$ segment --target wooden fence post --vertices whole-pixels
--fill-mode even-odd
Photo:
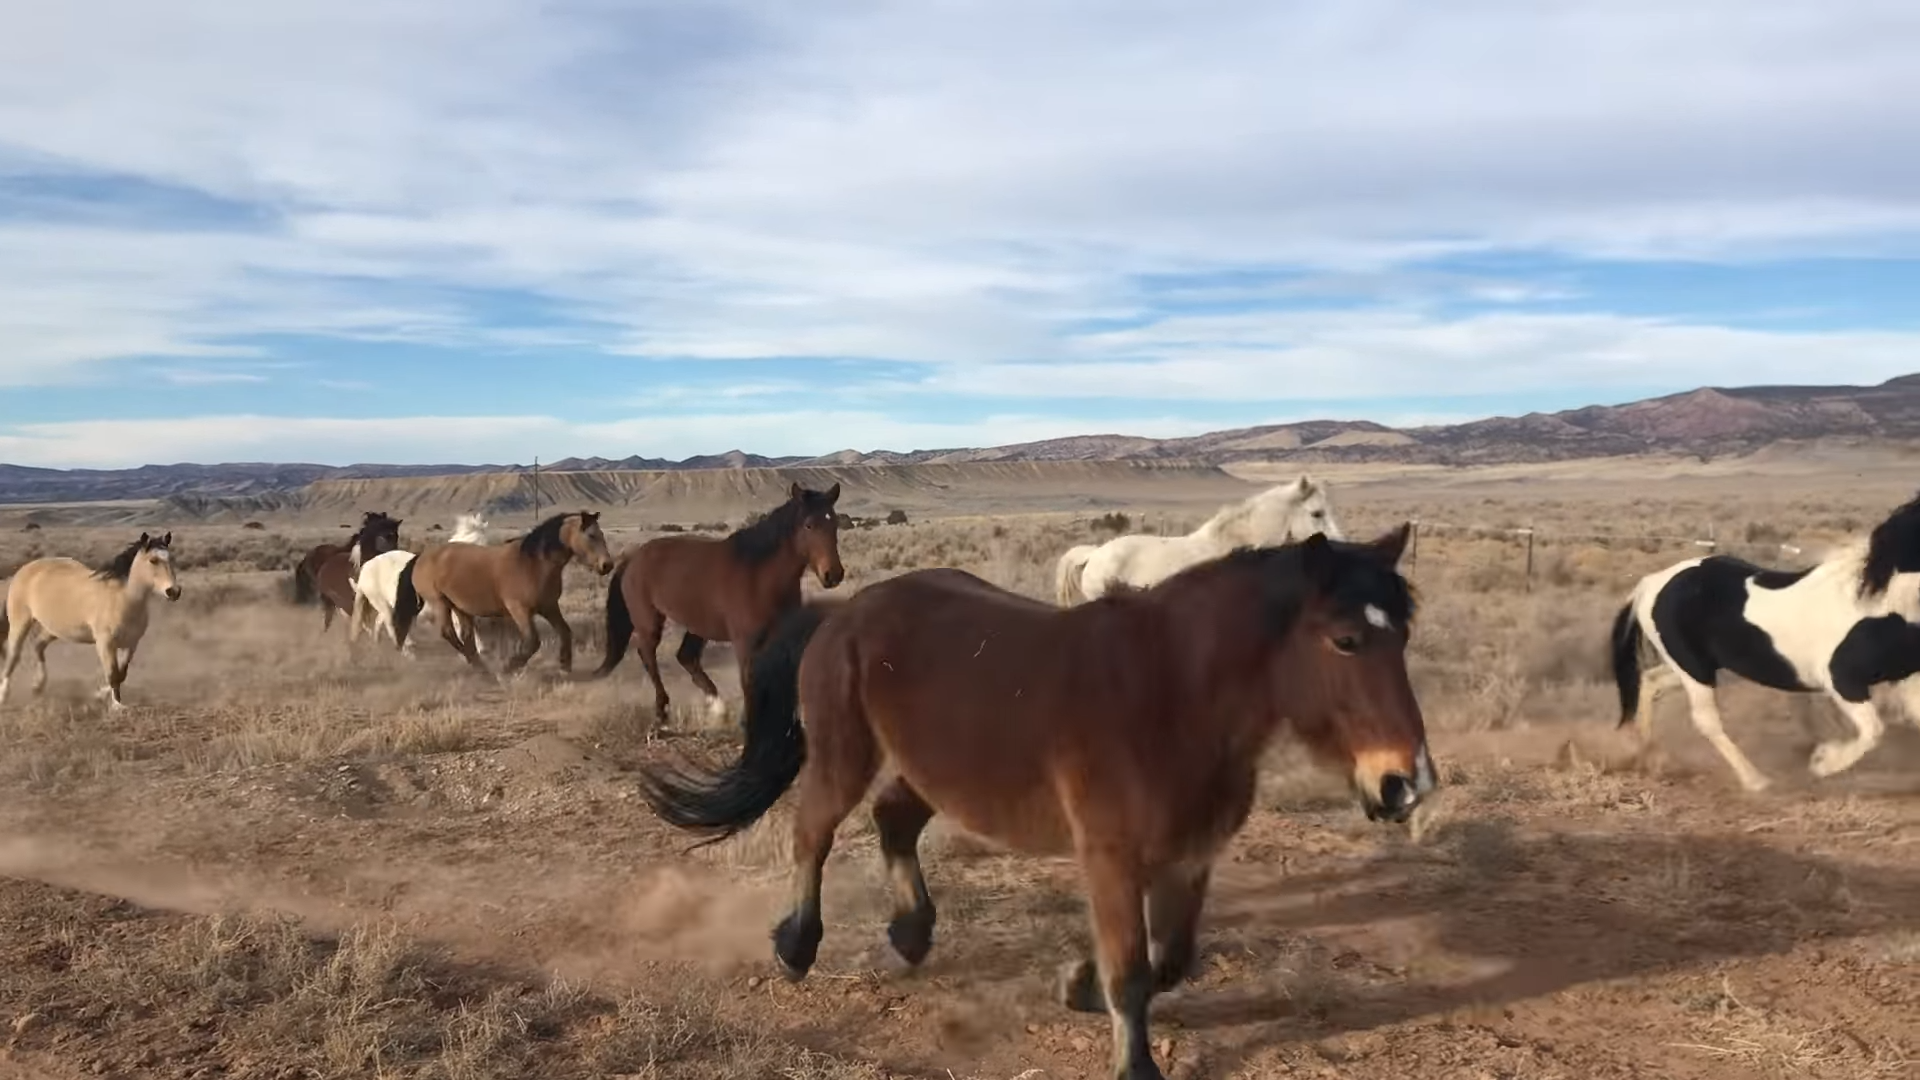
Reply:
[[[1532,589],[1534,569],[1534,528],[1530,526],[1524,530],[1526,535],[1526,592],[1530,593]]]

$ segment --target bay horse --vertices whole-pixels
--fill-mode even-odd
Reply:
[[[394,542],[383,550],[390,550],[399,546],[397,538],[400,520],[390,519],[384,511],[369,511],[364,513],[362,522],[352,538],[345,544],[323,543],[312,547],[296,565],[293,572],[293,603],[303,605],[320,600],[324,603],[318,584],[319,572],[324,563],[334,555],[348,552],[353,548],[354,540],[371,528],[384,531],[387,523],[391,523]]]
[[[845,576],[837,545],[838,521],[835,510],[840,484],[818,492],[793,482],[786,501],[759,520],[721,538],[674,535],[660,536],[622,552],[607,594],[606,654],[592,677],[605,677],[619,664],[637,631],[637,649],[653,686],[657,719],[667,721],[669,698],[659,671],[657,652],[667,618],[685,628],[675,656],[707,698],[710,713],[724,710],[718,689],[699,662],[707,641],[732,642],[745,690],[752,644],[780,613],[801,603],[801,580],[810,568],[823,588],[835,589]]]
[[[543,617],[559,636],[558,668],[565,673],[572,669],[572,633],[559,607],[565,567],[577,557],[599,574],[608,574],[614,565],[595,512],[577,511],[553,515],[517,540],[494,546],[457,543],[429,546],[402,569],[396,592],[393,626],[402,649],[414,618],[423,606],[431,607],[442,637],[474,667],[483,669],[470,630],[463,632],[456,615],[470,626],[478,618],[510,616],[520,634],[521,645],[503,666],[501,674],[510,675],[522,669],[542,644],[532,617]]]
[[[1094,600],[1117,585],[1148,587],[1182,569],[1242,547],[1272,546],[1320,532],[1332,539],[1344,539],[1345,535],[1334,514],[1326,483],[1302,474],[1293,481],[1281,483],[1224,507],[1190,533],[1178,536],[1133,534],[1116,537],[1101,544],[1078,545],[1065,552],[1056,563],[1056,601],[1063,606],[1074,603],[1078,595]]]
[[[1008,592],[956,568],[918,570],[868,586],[844,602],[812,601],[781,618],[755,654],[740,758],[720,771],[643,770],[642,792],[660,818],[713,842],[752,824],[795,782],[792,907],[773,932],[775,958],[790,979],[805,977],[822,938],[821,875],[837,827],[879,780],[871,811],[895,900],[888,940],[906,963],[918,965],[931,949],[935,910],[918,862],[918,837],[933,815],[944,812],[969,831],[1031,855],[1076,855],[1089,897],[1096,956],[1063,968],[1062,1001],[1070,1008],[1111,1014],[1117,1076],[1160,1078],[1149,1047],[1147,1013],[1151,997],[1186,980],[1195,961],[1197,922],[1215,857],[1250,815],[1263,748],[1285,728],[1315,761],[1345,775],[1369,819],[1402,822],[1435,786],[1435,772],[1404,660],[1416,601],[1398,567],[1410,524],[1365,544],[1313,536],[1280,547],[1243,549],[1189,568],[1146,590],[1121,589],[1089,604],[1063,608]]]
[[[1920,495],[1896,509],[1866,537],[1838,546],[1812,567],[1793,571],[1771,570],[1725,554],[1688,559],[1640,578],[1615,618],[1612,635],[1612,665],[1621,707],[1620,728],[1636,722],[1642,747],[1651,743],[1654,704],[1664,690],[1676,686],[1686,694],[1694,727],[1718,751],[1747,791],[1762,792],[1771,783],[1726,735],[1717,705],[1717,674],[1724,669],[1770,689],[1800,693],[1824,692],[1855,730],[1854,738],[1818,744],[1808,761],[1811,775],[1825,778],[1850,768],[1878,745],[1885,728],[1870,695],[1875,685],[1898,684],[1907,718],[1920,721],[1920,661]]]
[[[312,580],[318,595],[323,615],[323,633],[330,630],[336,611],[347,618],[349,642],[357,637],[358,624],[354,617],[357,594],[354,583],[365,563],[370,559],[400,548],[399,529],[403,519],[388,517],[382,513],[367,517],[345,546],[322,559],[313,571]]]
[[[9,587],[0,631],[5,638],[4,663],[0,665],[0,704],[4,704],[13,673],[30,641],[37,664],[31,689],[35,696],[43,692],[47,678],[46,650],[55,639],[95,646],[106,682],[98,695],[107,699],[111,710],[124,708],[120,690],[149,623],[149,603],[156,594],[176,601],[182,593],[171,557],[171,532],[155,539],[146,533],[97,570],[71,558],[54,556],[33,559],[16,572]]]

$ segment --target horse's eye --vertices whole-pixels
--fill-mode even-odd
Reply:
[[[1343,634],[1333,638],[1331,642],[1334,648],[1340,653],[1350,655],[1357,652],[1360,643],[1357,637],[1351,634]]]

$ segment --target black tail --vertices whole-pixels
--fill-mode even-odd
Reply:
[[[624,563],[617,563],[610,576],[606,605],[605,657],[590,677],[597,678],[607,676],[622,660],[635,630],[623,591]]]
[[[293,603],[302,605],[313,603],[317,598],[317,590],[312,571],[307,560],[303,560],[294,567],[293,578]]]
[[[1612,631],[1612,666],[1621,705],[1621,717],[1617,726],[1624,726],[1633,721],[1638,712],[1641,686],[1640,671],[1640,652],[1644,637],[1638,620],[1634,614],[1634,603],[1630,600],[1621,609],[1615,619]]]
[[[774,805],[798,775],[805,759],[805,740],[798,716],[798,675],[801,658],[828,612],[810,604],[789,610],[759,639],[751,665],[744,721],[745,741],[738,762],[727,768],[689,773],[673,769],[642,769],[642,793],[657,815],[674,826],[708,837],[695,847],[724,840],[754,823]]]
[[[403,567],[398,578],[393,615],[393,627],[397,646],[404,646],[411,627],[423,604],[414,584],[413,576],[418,560],[417,556]]]

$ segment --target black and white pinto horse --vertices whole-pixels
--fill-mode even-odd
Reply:
[[[1920,725],[1920,679],[1906,682],[1920,667],[1920,495],[1891,513],[1869,536],[1838,547],[1808,570],[1774,571],[1724,554],[1690,559],[1641,578],[1615,620],[1612,637],[1613,668],[1621,704],[1620,727],[1637,720],[1642,745],[1650,741],[1654,701],[1663,690],[1677,684],[1687,695],[1694,727],[1720,752],[1748,791],[1763,791],[1770,782],[1725,734],[1717,706],[1716,679],[1722,669],[1778,691],[1828,693],[1855,730],[1854,738],[1821,743],[1808,763],[1813,776],[1826,777],[1852,767],[1879,744],[1884,728],[1870,695],[1875,685],[1900,683],[1901,703],[1909,720]]]

